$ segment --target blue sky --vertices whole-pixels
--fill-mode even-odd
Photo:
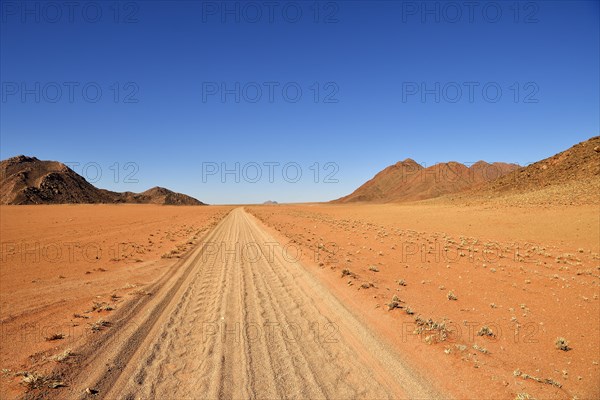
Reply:
[[[474,162],[478,160],[526,163],[545,158],[599,133],[599,31],[600,9],[597,1],[475,2],[471,10],[461,2],[376,1],[296,2],[231,2],[153,1],[76,2],[72,9],[63,3],[1,1],[1,78],[0,158],[22,154],[73,163],[73,168],[101,188],[140,191],[158,185],[189,194],[209,203],[254,203],[270,199],[282,202],[326,201],[349,193],[384,167],[409,157],[427,166],[440,161]],[[239,165],[239,173],[221,174],[222,169],[235,170]]]

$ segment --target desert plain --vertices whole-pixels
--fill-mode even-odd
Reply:
[[[530,398],[591,399],[600,397],[600,320],[600,215],[598,205],[525,205],[518,207],[483,202],[467,204],[445,201],[395,204],[312,204],[225,206],[172,206],[136,204],[1,206],[0,335],[1,398],[150,398],[285,397],[304,398]]]

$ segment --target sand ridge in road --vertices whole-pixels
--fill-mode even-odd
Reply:
[[[600,397],[600,257],[598,253],[600,216],[596,206],[515,208],[507,207],[465,207],[424,204],[352,205],[314,205],[247,206],[248,211],[270,227],[269,231],[281,242],[290,241],[302,250],[302,263],[349,308],[355,310],[369,327],[388,340],[410,363],[443,386],[446,392],[457,398],[513,398],[525,392],[534,398],[583,399]],[[445,324],[449,331],[448,337],[440,342],[437,330],[414,334],[418,327],[415,317]],[[569,340],[571,351],[561,351],[554,346],[558,336]],[[395,294],[403,308],[388,311],[388,305]],[[485,326],[491,327],[494,336],[476,334]],[[451,291],[458,300],[448,299]],[[343,269],[351,274],[342,277]]]
[[[236,243],[256,245],[265,257],[249,259],[201,249],[195,253],[189,266],[191,272],[133,357],[111,387],[107,397],[144,398],[187,398],[197,396],[209,398],[394,398],[402,397],[437,398],[437,393],[428,383],[401,363],[394,353],[380,343],[341,304],[297,263],[287,260],[282,253],[275,251],[271,260],[263,244],[275,241],[260,228],[255,219],[240,208],[233,211],[206,239],[210,243],[225,243],[230,250]]]

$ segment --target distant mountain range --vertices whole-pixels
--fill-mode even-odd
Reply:
[[[67,166],[57,161],[42,161],[36,158],[20,155],[0,162],[0,204],[60,204],[67,203],[71,204],[86,203],[125,203],[148,204],[181,205],[205,205],[195,198],[160,187],[155,187],[141,193],[125,192],[121,193],[97,188]]]
[[[578,201],[595,204],[600,202],[600,136],[595,136],[560,153],[525,167],[501,162],[489,163],[481,161],[469,166],[456,162],[439,163],[426,168],[411,159],[401,161],[382,170],[352,193],[332,202],[337,203],[374,202],[378,203],[413,201],[440,198],[462,199],[487,198],[496,198],[518,194],[536,193],[543,198],[564,197],[566,204]],[[0,162],[0,204],[124,203],[178,205],[204,205],[204,203],[192,197],[160,187],[155,187],[141,193],[126,192],[120,193],[97,188],[64,164],[56,161],[42,161],[36,158],[21,155]],[[263,204],[278,204],[269,200]]]
[[[445,194],[454,193],[497,178],[519,168],[517,164],[497,163],[490,164],[483,161],[478,162],[469,167],[457,162],[439,163],[426,168],[411,159],[406,159],[388,167],[381,171],[351,194],[334,201],[339,203],[360,202],[390,202],[422,200],[441,196]]]
[[[349,195],[331,202],[338,203],[365,202],[393,202],[414,201],[458,195],[462,198],[483,196],[489,198],[518,193],[538,192],[552,187],[552,191],[545,194],[575,192],[587,198],[587,202],[600,202],[599,195],[594,196],[594,192],[600,185],[600,137],[596,136],[551,157],[524,167],[513,164],[495,162],[491,164],[480,161],[468,167],[458,162],[439,163],[426,168],[410,159],[399,162],[384,169]]]

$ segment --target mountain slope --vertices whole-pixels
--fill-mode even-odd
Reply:
[[[433,198],[450,193],[455,193],[478,184],[494,179],[518,168],[515,164],[497,163],[489,164],[483,161],[478,162],[469,167],[456,162],[441,163],[425,168],[411,159],[407,159],[386,168],[377,174],[370,180],[349,195],[334,201],[342,203],[355,202],[385,202],[412,201]]]
[[[488,191],[499,193],[510,191],[533,191],[542,189],[549,186],[558,185],[575,181],[585,181],[600,177],[600,135],[579,143],[564,151],[553,156],[534,163],[504,176],[476,190],[481,192]]]
[[[455,200],[469,200],[494,199],[517,204],[600,204],[600,136],[595,136],[586,141],[577,144],[566,150],[555,155],[524,167],[490,182],[474,187],[456,196]]]
[[[174,205],[202,205],[203,203],[189,196],[158,187],[153,188],[139,194],[130,192],[119,193],[97,188],[91,184],[64,164],[54,161],[43,161],[36,158],[20,155],[0,162],[0,204],[33,204],[94,203],[140,203]]]

